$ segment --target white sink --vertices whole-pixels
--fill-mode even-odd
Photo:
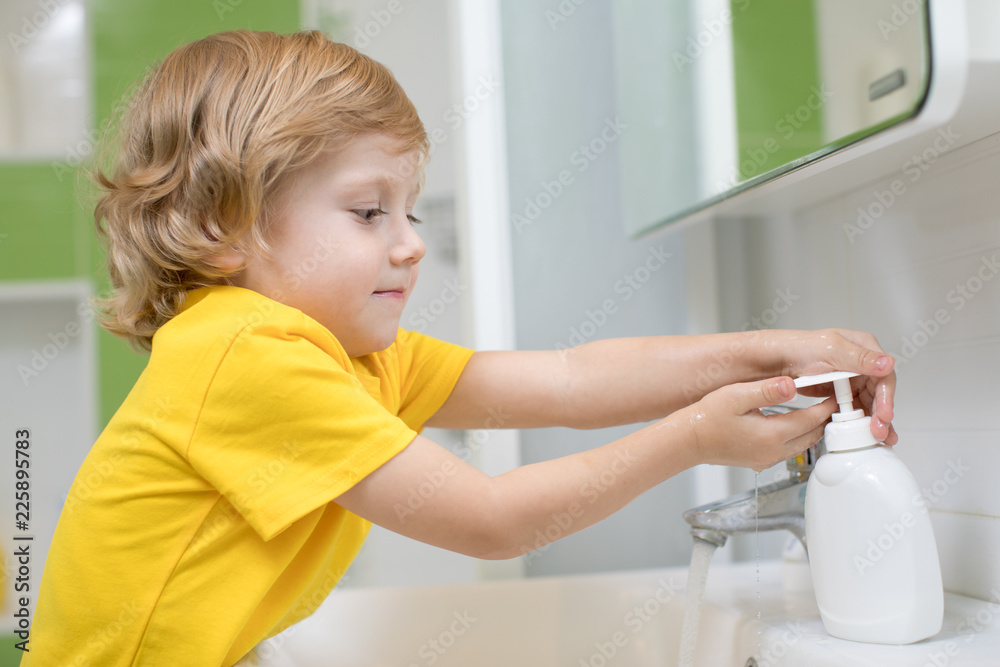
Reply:
[[[259,647],[263,664],[272,667],[459,667],[667,667],[676,665],[685,597],[686,568],[435,587],[338,590],[311,617]],[[717,565],[710,568],[697,645],[696,665],[707,667],[743,667],[752,655],[761,667],[980,667],[1000,667],[1000,599],[991,603],[946,594],[945,629],[932,639],[908,646],[882,646],[856,643],[832,638],[824,632],[812,594],[782,592],[780,562],[761,562],[759,597],[755,564]]]

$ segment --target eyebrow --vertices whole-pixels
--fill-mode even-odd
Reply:
[[[384,175],[375,175],[369,177],[353,178],[341,184],[345,187],[363,187],[374,186],[391,186],[394,180]]]
[[[386,188],[397,187],[406,183],[406,179],[401,178],[397,179],[392,178],[385,175],[380,174],[367,177],[355,178],[342,183],[341,187],[348,190],[361,189],[372,187]],[[419,181],[414,187],[415,192],[419,190]]]

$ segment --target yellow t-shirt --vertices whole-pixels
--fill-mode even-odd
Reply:
[[[351,360],[330,331],[303,313],[242,288],[210,286],[189,293],[184,310],[156,332],[147,368],[84,462],[67,497],[44,570],[24,666],[127,665],[183,667],[231,665],[261,641],[311,614],[331,591],[361,547],[371,523],[330,502],[406,447],[449,395],[473,351],[400,329],[395,343],[384,351]]]

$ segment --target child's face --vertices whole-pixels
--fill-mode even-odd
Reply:
[[[414,168],[415,154],[400,154],[393,139],[374,134],[361,136],[343,150],[327,152],[291,176],[280,186],[269,222],[271,253],[267,258],[248,256],[245,270],[229,279],[233,284],[248,288],[302,311],[329,329],[352,357],[386,349],[395,339],[401,314],[418,278],[418,263],[427,250],[409,220],[418,194],[419,178]]]

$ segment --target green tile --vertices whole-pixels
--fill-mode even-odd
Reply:
[[[23,652],[14,645],[22,641],[17,635],[9,634],[11,635],[0,635],[0,667],[18,667],[23,656]],[[29,637],[29,647],[31,646]]]
[[[289,32],[299,29],[300,20],[297,2],[276,2],[272,0],[93,0],[90,5],[93,18],[93,28],[97,47],[94,61],[98,67],[97,94],[98,108],[102,117],[111,106],[146,69],[178,46],[216,32],[235,29],[271,30],[278,32]]]
[[[148,68],[178,46],[212,33],[241,28],[290,32],[300,28],[298,2],[262,0],[91,0],[88,5],[92,49],[93,125],[103,127],[118,100]],[[55,162],[5,162],[0,165],[0,279],[10,281],[76,278],[90,278],[100,293],[107,291],[107,278],[93,223],[92,200],[81,185],[79,173]],[[101,426],[112,416],[145,365],[147,356],[133,351],[126,342],[102,331],[98,339],[100,408]]]
[[[76,253],[76,232],[74,222],[77,214],[74,196],[74,179],[67,176],[60,178],[57,172],[49,163],[6,163],[0,166],[0,280],[31,280],[75,277],[82,269]]]

